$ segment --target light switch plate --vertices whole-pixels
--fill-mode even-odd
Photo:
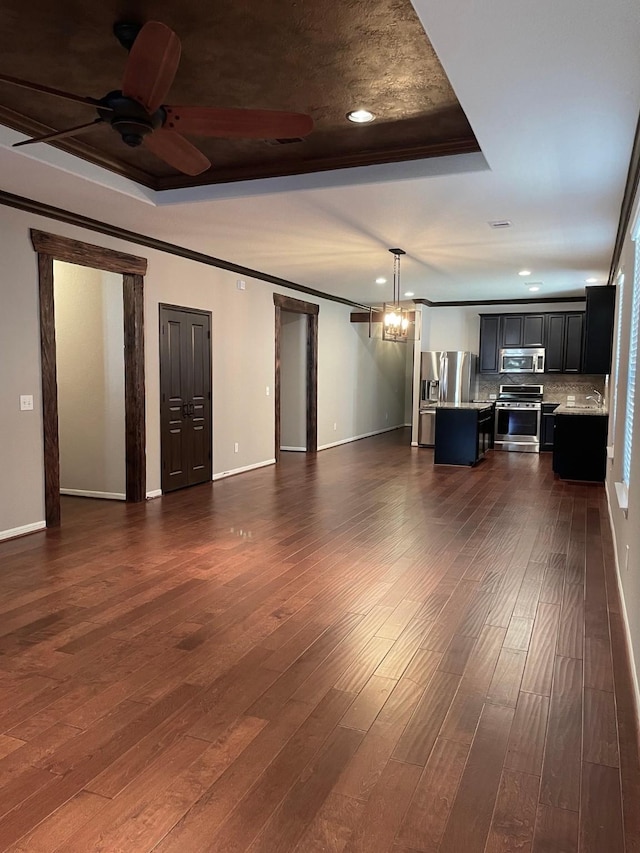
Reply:
[[[20,411],[32,411],[34,408],[33,395],[20,395]]]

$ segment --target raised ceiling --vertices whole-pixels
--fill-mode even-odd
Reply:
[[[182,41],[182,60],[168,99],[169,103],[295,111],[312,115],[315,126],[310,136],[299,141],[191,138],[214,165],[203,174],[193,178],[176,172],[143,148],[129,149],[112,129],[101,125],[77,138],[58,141],[59,147],[156,190],[399,161],[479,150],[476,139],[410,0],[312,0],[269,0],[203,4],[200,0],[164,0],[151,4],[136,3],[125,12],[120,2],[79,3],[74,0],[9,0],[3,3],[0,33],[0,73],[96,98],[120,87],[126,54],[111,32],[114,22],[124,20],[141,23],[152,17],[172,27]],[[93,108],[0,83],[0,121],[12,128],[37,135],[91,121]],[[371,124],[355,126],[346,120],[347,111],[363,106],[373,110],[377,119]]]
[[[534,4],[520,0],[446,0],[413,0],[413,6],[481,147],[479,152],[157,192],[46,144],[12,148],[24,135],[0,126],[0,185],[2,189],[358,302],[380,304],[390,293],[390,284],[376,285],[379,275],[391,279],[390,247],[399,246],[408,251],[402,262],[402,290],[433,301],[514,299],[531,297],[518,271],[526,267],[542,285],[537,298],[583,295],[587,277],[603,285],[608,279],[640,103],[640,18],[637,0],[539,0]],[[22,39],[20,28],[3,12],[16,0],[5,0],[0,11],[0,39],[10,36],[15,57],[51,47]],[[22,22],[41,7],[46,19],[57,20],[59,5],[26,2]],[[120,75],[125,53],[109,36],[104,50]],[[94,5],[91,20],[120,18],[127,9]],[[260,14],[261,0],[242,3],[244,14]],[[510,219],[513,227],[494,232],[488,221]],[[144,17],[161,17],[150,3],[135,9]],[[306,4],[305,14],[314,15],[315,0],[297,0]],[[276,38],[265,16],[265,39]],[[47,78],[49,85],[64,85],[67,78]],[[0,71],[20,71],[6,66],[0,53]],[[181,32],[185,57],[189,54],[188,41]],[[336,0],[338,10],[353,3]],[[357,5],[365,16],[370,4]]]

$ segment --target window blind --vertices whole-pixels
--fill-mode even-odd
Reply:
[[[617,289],[618,302],[617,321],[616,325],[617,333],[615,357],[614,367],[615,371],[615,381],[613,397],[613,424],[612,435],[615,436],[615,429],[619,414],[618,410],[620,381],[620,367],[623,313],[624,295],[624,286],[625,276],[621,273],[618,278]]]
[[[635,264],[632,297],[632,305],[627,386],[624,440],[623,471],[623,482],[628,487],[630,482],[634,413],[634,404],[636,381],[636,374],[640,313],[640,242],[636,242]]]

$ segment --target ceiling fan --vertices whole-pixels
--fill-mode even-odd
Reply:
[[[41,142],[50,142],[82,133],[102,124],[109,125],[118,132],[126,145],[136,147],[143,144],[159,158],[181,172],[196,176],[210,168],[211,162],[181,133],[225,138],[288,139],[305,137],[313,128],[313,119],[306,114],[282,111],[167,105],[163,103],[176,74],[181,52],[180,40],[169,27],[159,22],[151,21],[139,28],[130,24],[115,24],[114,32],[122,44],[130,50],[123,77],[122,89],[111,92],[99,99],[82,96],[1,74],[0,81],[94,107],[98,115],[91,122],[16,143],[15,147]]]

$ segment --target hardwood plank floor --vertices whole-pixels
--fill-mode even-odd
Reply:
[[[409,448],[406,429],[310,455],[284,454],[278,466],[182,491],[139,506],[63,497],[63,527],[0,544],[0,850],[15,853],[169,853],[294,853],[630,853],[640,848],[638,731],[603,487],[565,483],[553,478],[549,454],[493,453],[473,470],[433,466],[433,450]]]

